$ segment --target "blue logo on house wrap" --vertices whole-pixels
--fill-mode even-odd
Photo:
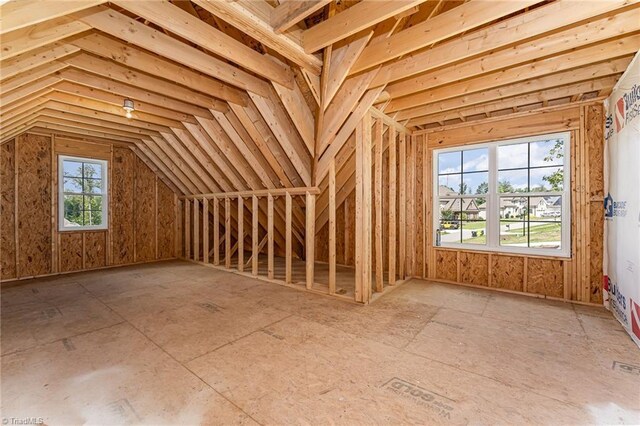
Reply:
[[[610,193],[608,193],[604,200],[605,218],[609,219],[613,219],[615,217],[625,217],[627,213],[627,201],[614,201],[614,200]]]

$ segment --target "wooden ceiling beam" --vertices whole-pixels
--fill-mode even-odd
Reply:
[[[235,119],[231,121],[237,129],[241,127],[245,130],[254,143],[256,147],[276,175],[281,186],[287,187],[298,186],[293,184],[287,172],[286,162],[281,164],[272,150],[279,146],[277,142],[269,143],[269,139],[274,139],[270,132],[259,130],[258,125],[254,122],[246,111],[249,107],[244,107],[230,104],[230,112],[226,113],[229,115],[233,114]],[[295,171],[292,167],[292,172],[295,177]]]
[[[46,109],[44,109],[38,113],[41,120],[46,120],[50,123],[64,125],[75,128],[91,130],[99,132],[108,132],[114,135],[135,139],[157,134],[155,132],[151,132],[131,126],[125,126],[101,120],[96,120],[86,117],[82,120],[77,120],[70,115]]]
[[[85,137],[93,137],[93,136],[105,139],[110,139],[134,144],[141,139],[117,135],[108,131],[90,129],[84,127],[80,128],[52,122],[44,117],[42,119],[38,118],[31,123],[35,126],[51,130],[55,130],[83,135]]]
[[[273,61],[266,55],[262,55],[249,47],[170,3],[166,0],[150,1],[136,1],[112,0],[113,3],[189,41],[202,47],[206,50],[237,64],[267,79],[289,88],[294,84],[293,75],[289,67],[284,64]]]
[[[160,93],[135,86],[135,80],[130,84],[125,83],[70,67],[59,74],[63,80],[82,86],[92,88],[91,93],[102,100],[106,100],[111,103],[122,106],[123,99],[130,98],[140,103],[144,108],[139,109],[161,116],[182,121],[193,115],[210,116],[209,110],[204,107],[165,96],[160,87],[154,88]],[[77,89],[81,90],[86,94],[87,90]],[[152,104],[156,108],[150,108]]]
[[[118,94],[119,92],[114,92],[107,90],[102,90],[95,87],[85,79],[79,82],[68,75],[62,75],[63,81],[55,85],[55,90],[61,92],[67,93],[108,103],[122,108],[123,100],[127,95]],[[191,115],[182,112],[178,109],[165,108],[156,104],[149,103],[146,99],[142,100],[135,96],[130,96],[134,101],[135,110],[157,116],[172,120],[195,122],[195,118]]]
[[[145,92],[161,93],[174,99],[173,103],[181,103],[181,107],[176,109],[192,114],[205,113],[202,109],[213,109],[226,111],[228,107],[225,102],[176,84],[143,73],[135,72],[128,68],[119,64],[84,53],[73,57],[65,59],[64,62],[73,67],[130,85],[127,90],[138,93],[138,97],[143,97]],[[194,109],[190,104],[197,105],[200,109]]]
[[[241,140],[234,140],[234,133],[224,114],[214,113],[214,119],[209,120],[203,119],[199,119],[199,123],[207,136],[209,143],[213,142],[222,153],[222,158],[226,159],[233,170],[228,171],[224,174],[233,176],[235,172],[245,180],[242,190],[256,190],[266,188],[264,187],[273,189],[273,185],[267,186],[262,183],[260,177],[261,173],[256,169],[257,161],[254,157],[252,162],[245,156],[248,150]],[[280,242],[284,243],[284,229],[275,225],[280,235]],[[280,212],[281,219],[284,218],[284,213]],[[264,212],[263,224],[266,217],[266,212]],[[208,142],[203,140],[202,143],[205,144]],[[279,221],[283,224],[284,220]]]
[[[184,157],[180,155],[180,148],[178,147],[181,143],[176,140],[168,140],[162,135],[157,137],[151,137],[155,144],[151,144],[147,145],[159,156],[162,156],[167,159],[167,162],[174,163],[177,168],[187,179],[195,189],[192,193],[203,193],[207,191],[207,186],[203,181],[192,167],[193,159],[188,155]]]
[[[337,49],[332,49],[331,59],[328,68],[328,73],[326,83],[326,88],[322,102],[325,111],[340,88],[347,78],[352,67],[356,62],[360,56],[373,35],[374,31],[370,31],[361,37]]]
[[[149,157],[157,159],[156,162],[163,164],[165,168],[171,172],[175,178],[176,182],[180,182],[181,190],[186,194],[191,194],[196,193],[197,189],[180,168],[172,161],[169,158],[163,151],[159,149],[155,140],[151,139],[149,140],[143,141],[139,147],[144,146],[143,150]]]
[[[234,157],[230,159],[236,168],[242,168],[248,172],[243,174],[252,187],[252,189],[274,189],[276,186],[269,176],[258,158],[249,148],[247,144],[229,121],[226,115],[218,112],[212,111],[215,120],[229,140],[236,148]]]
[[[509,108],[516,108],[538,102],[544,102],[549,100],[572,96],[577,94],[610,88],[614,86],[617,80],[617,76],[610,76],[601,78],[538,91],[531,93],[504,98],[498,100],[465,107],[458,108],[438,113],[413,118],[409,120],[408,125],[413,126],[421,125],[439,122],[457,118],[459,114],[466,117],[478,114],[485,114]]]
[[[471,80],[441,87],[422,93],[421,105],[399,111],[394,119],[401,121],[426,114],[434,108],[434,103],[440,109],[452,103],[446,100],[464,95],[469,102],[473,99],[482,99],[490,96],[496,98],[511,96],[575,82],[582,81],[624,72],[630,61],[630,57],[624,57],[615,60],[589,65],[551,74],[546,74],[535,78],[531,78],[525,75],[511,83],[508,79],[503,80],[498,76],[486,76]],[[393,100],[389,105],[389,111],[397,111]]]
[[[311,0],[307,1],[301,0],[281,0],[279,5],[275,7],[271,15],[271,24],[276,34],[281,34],[298,23],[308,16],[319,10],[334,0]]]
[[[97,32],[69,41],[69,44],[82,50],[104,58],[110,59],[124,66],[161,78],[171,76],[171,80],[178,84],[209,95],[215,94],[216,98],[245,106],[248,102],[248,98],[245,92],[219,80],[203,74],[154,54],[141,49],[134,45],[128,44]]]
[[[351,70],[351,73],[356,73],[428,46],[440,41],[509,15],[536,4],[541,0],[524,0],[488,2],[481,0],[472,0],[468,2],[397,33],[388,38],[377,40],[366,47],[356,63]]]
[[[72,105],[76,105],[83,106],[88,109],[108,113],[115,115],[120,115],[124,116],[124,111],[121,106],[118,106],[82,96],[74,95],[67,93],[59,92],[54,90],[54,91],[44,96],[43,98],[53,100]],[[144,121],[167,127],[177,126],[181,125],[179,121],[169,119],[138,111],[134,111],[132,114],[135,118]]]
[[[318,152],[323,152],[326,147],[331,143],[340,129],[369,87],[370,83],[374,78],[379,69],[374,69],[364,73],[353,77],[345,83],[328,107],[325,114],[322,128],[319,139],[319,148]]]
[[[313,155],[315,141],[314,132],[314,115],[310,109],[298,85],[294,81],[294,87],[289,89],[274,82],[273,84],[275,91],[302,139],[306,147],[309,154]]]
[[[10,104],[39,91],[50,87],[61,81],[60,77],[53,75],[48,75],[26,85],[21,86],[13,90],[7,92],[3,92],[0,96],[0,104],[5,105]]]
[[[48,100],[42,107],[79,117],[83,116],[88,118],[111,122],[142,129],[152,132],[157,132],[168,131],[169,127],[159,125],[151,123],[135,118],[129,119],[122,115],[115,115],[115,114],[92,110],[79,106]]]
[[[277,100],[278,98],[275,93],[271,96],[266,98],[251,94],[250,96],[265,121],[275,136],[280,145],[295,168],[303,183],[303,186],[310,186],[311,182],[311,156],[290,120],[287,114]]]
[[[239,29],[282,55],[291,61],[304,68],[314,74],[319,75],[322,64],[321,60],[313,55],[306,53],[300,45],[286,34],[276,34],[270,22],[270,11],[267,17],[263,17],[248,8],[243,3],[235,1],[201,0],[193,0],[193,2]]]
[[[146,148],[142,141],[141,141],[129,147],[164,183],[175,193],[180,194],[187,195],[186,189],[166,167]]]
[[[559,0],[554,2],[462,36],[440,44],[423,52],[407,56],[403,59],[384,65],[372,84],[377,85],[389,83],[475,56],[518,43],[567,26],[575,25],[583,21],[602,15],[616,12],[622,9],[627,9],[637,7],[640,0],[611,0],[600,2],[593,2],[581,3],[579,8],[572,0]]]
[[[2,81],[0,88],[0,93],[3,94],[17,89],[32,83],[38,80],[52,75],[68,67],[68,65],[59,61],[53,61],[40,66],[35,69],[28,70],[28,72],[24,72]]]
[[[425,0],[364,0],[303,32],[303,42],[304,50],[309,53],[314,52],[356,33],[423,3]]]
[[[3,84],[8,79],[40,67],[51,63],[80,51],[78,47],[62,42],[55,42],[13,57],[10,59],[0,62],[0,73]]]
[[[536,67],[544,67],[546,62],[559,63],[566,60],[570,64],[576,61],[584,64],[590,56],[597,60],[620,56],[629,49],[640,49],[637,38],[619,38],[620,35],[630,34],[638,30],[637,20],[639,12],[635,9],[609,17],[592,21],[584,25],[563,30],[544,37],[518,44],[512,48],[495,51],[482,56],[424,73],[409,79],[387,85],[386,92],[393,98],[409,95],[445,84],[508,68],[531,61],[543,60],[538,62]]]
[[[3,34],[67,15],[105,3],[108,0],[78,0],[50,1],[44,2],[40,0],[10,0],[5,3],[0,5],[0,16],[2,16],[2,25],[0,29],[0,34]]]
[[[90,14],[76,17],[82,22],[101,31],[140,47],[199,71],[237,87],[259,94],[267,94],[269,89],[265,81],[242,70],[186,44],[129,17],[106,7],[100,6]]]
[[[210,128],[208,130],[205,126],[209,127],[209,123],[213,120],[202,120],[194,124],[188,123],[183,123],[185,127],[210,158],[215,162],[217,166],[225,176],[231,187],[237,190],[243,190],[249,188],[243,175],[235,166],[232,159],[229,158],[225,152],[227,146],[225,141],[220,141],[220,135]]]
[[[328,173],[331,161],[335,157],[354,131],[356,127],[364,115],[371,107],[373,103],[383,89],[383,86],[378,88],[368,89],[358,104],[353,110],[342,127],[341,127],[333,141],[324,151],[320,151],[319,157],[316,168],[315,179],[316,184],[322,181]]]
[[[24,54],[29,51],[61,40],[81,33],[92,29],[89,25],[75,19],[76,15],[65,16],[13,31],[2,35],[2,45],[0,51],[0,60],[4,61],[11,58]]]
[[[214,192],[225,191],[217,182],[215,182],[206,169],[200,162],[205,160],[200,158],[198,152],[201,150],[192,150],[188,147],[191,142],[187,137],[186,142],[189,145],[185,145],[183,140],[177,135],[172,132],[160,133],[165,141],[174,149],[175,149],[180,158],[184,159],[196,177],[195,180],[201,180],[205,187]],[[225,181],[223,184],[228,188]],[[180,136],[184,136],[182,133]]]
[[[228,177],[222,172],[212,157],[208,155],[206,150],[201,145],[186,128],[183,127],[179,128],[173,128],[172,131],[188,150],[193,154],[197,161],[219,187],[226,192],[234,191],[234,187],[229,181]]]

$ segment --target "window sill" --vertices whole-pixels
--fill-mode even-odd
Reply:
[[[572,260],[572,254],[565,251],[550,249],[520,249],[513,247],[491,247],[466,244],[450,244],[437,246],[433,245],[433,249],[454,250],[458,251],[473,252],[491,254],[510,255],[522,257],[544,258],[549,259],[568,260]]]
[[[79,228],[75,229],[71,228],[58,229],[59,234],[60,233],[69,233],[90,232],[105,232],[109,230],[107,227],[105,227],[87,228],[83,227],[84,228]]]

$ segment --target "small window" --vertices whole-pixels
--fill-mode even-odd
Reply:
[[[107,229],[108,220],[107,213],[107,194],[107,161],[64,156],[60,156],[58,181],[59,189],[59,230]]]
[[[484,250],[562,256],[570,256],[569,159],[569,133],[564,133],[477,145],[467,149],[457,149],[435,150],[434,155],[434,181],[434,210],[440,213],[434,217],[435,245]]]

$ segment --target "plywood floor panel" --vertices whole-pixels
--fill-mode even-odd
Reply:
[[[640,366],[640,353],[607,310],[413,279],[365,307],[186,262],[170,261],[26,281],[23,285],[2,289],[2,413],[19,419],[36,410],[47,424],[101,423],[260,424],[533,424],[640,423],[640,401],[637,397],[637,377],[615,363]]]

